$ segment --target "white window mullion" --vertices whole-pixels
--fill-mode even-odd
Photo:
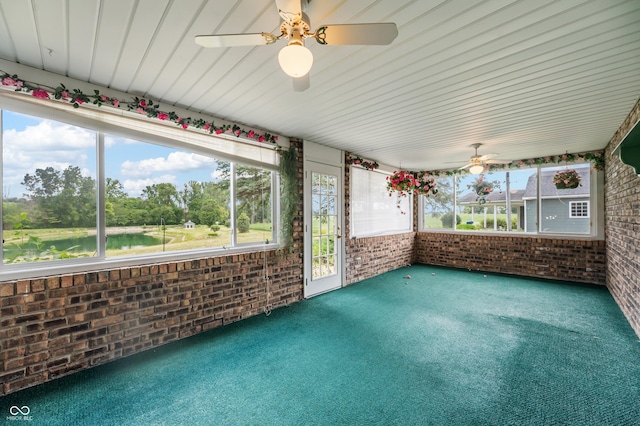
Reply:
[[[236,201],[237,203],[236,190],[236,168],[235,163],[230,163],[230,184],[230,216],[231,238],[231,246],[233,247],[237,246],[237,225],[236,227],[237,216]]]
[[[106,210],[105,167],[104,132],[97,132],[96,172],[96,202],[97,210],[96,215],[97,237],[97,257],[102,259],[106,257],[106,244],[107,240],[106,231]]]

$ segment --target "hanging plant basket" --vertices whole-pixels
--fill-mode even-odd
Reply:
[[[499,188],[498,182],[485,180],[484,174],[480,174],[472,183],[467,185],[468,189],[471,189],[476,195],[476,201],[480,204],[487,204],[487,197],[497,188]]]
[[[576,170],[572,169],[567,169],[556,172],[554,176],[553,181],[557,189],[572,189],[576,188],[581,185],[580,183],[581,179],[579,175]]]
[[[420,195],[419,194],[428,196],[437,194],[435,179],[427,173],[423,172],[395,171],[392,175],[387,177],[387,187],[390,197],[395,190],[400,196],[406,196],[410,194]]]

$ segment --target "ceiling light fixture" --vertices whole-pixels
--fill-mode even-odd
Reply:
[[[283,71],[288,75],[295,78],[304,77],[310,70],[313,63],[313,56],[310,50],[302,45],[294,42],[281,49],[278,56],[279,63]]]
[[[472,174],[476,175],[482,173],[484,169],[485,168],[481,165],[479,164],[475,164],[469,168],[469,172]]]

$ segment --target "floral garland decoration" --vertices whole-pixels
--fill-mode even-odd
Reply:
[[[526,168],[539,165],[569,163],[574,162],[578,163],[583,162],[589,162],[593,163],[593,168],[599,171],[603,171],[605,166],[604,152],[600,150],[596,151],[583,153],[565,154],[552,156],[538,157],[523,160],[515,161],[506,165],[502,164],[490,164],[485,166],[485,171],[498,171],[508,169],[513,169]],[[424,172],[439,177],[467,174],[469,170],[457,170],[440,170]]]
[[[253,130],[246,130],[235,124],[215,125],[213,121],[206,121],[202,119],[193,119],[189,117],[181,117],[175,112],[161,110],[159,105],[150,99],[135,97],[131,101],[126,101],[104,95],[97,90],[92,94],[86,94],[79,89],[67,89],[63,83],[54,88],[20,79],[16,74],[10,75],[0,69],[0,81],[2,86],[13,87],[16,92],[26,92],[39,99],[53,99],[67,102],[72,104],[74,108],[78,108],[82,105],[90,103],[98,107],[105,105],[116,108],[126,105],[128,110],[143,114],[150,118],[154,118],[163,121],[173,122],[184,129],[191,127],[203,130],[211,134],[231,134],[237,137],[244,136],[251,140],[276,144],[279,136],[268,133],[259,134]]]
[[[376,169],[380,166],[377,162],[373,161],[373,162],[362,159],[361,157],[348,155],[346,162],[349,165],[356,165],[371,171]]]

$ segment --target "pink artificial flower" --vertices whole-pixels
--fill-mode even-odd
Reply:
[[[273,136],[274,141],[277,141],[278,140],[278,136]]]
[[[32,95],[33,96],[40,99],[49,99],[49,95],[48,92],[42,89],[35,89],[37,90],[33,90]]]
[[[120,101],[117,99],[112,99],[112,103],[115,108],[119,107]]]
[[[219,135],[219,134],[223,133],[223,130],[221,128],[217,128],[215,131],[215,134]]]
[[[2,81],[2,85],[9,86],[22,86],[21,82],[19,82],[10,77],[5,77]]]
[[[139,107],[138,107],[136,111],[141,114],[145,114],[146,112],[143,108]]]
[[[255,133],[252,129],[248,134],[248,138],[253,139],[255,135]]]
[[[102,102],[106,102],[108,101],[108,97],[105,95],[100,95],[100,99]]]
[[[82,104],[84,103],[83,99],[82,99],[78,97],[77,96],[74,100],[75,103]]]
[[[205,123],[205,124],[203,128],[204,130],[209,131],[211,129],[211,125],[209,123]]]
[[[157,117],[159,120],[163,120],[163,121],[168,119],[169,117],[168,113],[160,112]]]
[[[145,100],[143,99],[139,101],[139,106],[142,108],[146,108],[147,106],[147,104]]]
[[[265,139],[263,135],[260,135],[258,138],[258,142],[264,142]]]
[[[355,165],[359,165],[360,163],[360,161],[359,160],[355,160],[354,163]]]
[[[184,123],[183,121],[181,125],[183,129],[187,129],[189,126],[187,122],[185,121]]]
[[[61,93],[62,100],[63,99],[68,99],[70,95],[68,91],[67,90],[63,90]]]
[[[241,133],[240,129],[239,129],[234,132],[235,136],[239,137]]]

